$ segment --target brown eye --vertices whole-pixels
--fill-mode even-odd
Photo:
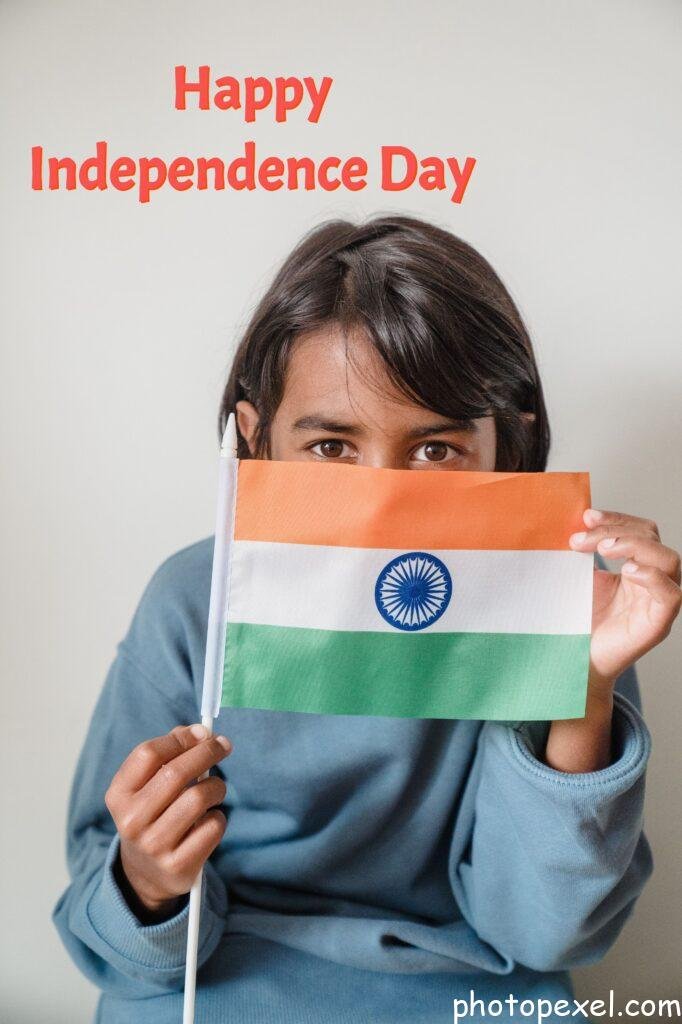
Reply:
[[[311,447],[313,453],[328,459],[337,459],[350,455],[347,451],[345,442],[339,439],[327,439],[317,443]]]
[[[449,446],[443,443],[435,442],[431,442],[423,445],[424,455],[427,461],[442,461],[447,457]]]
[[[336,440],[329,440],[321,443],[320,447],[322,454],[329,458],[335,458],[340,457],[343,451],[343,442]]]
[[[441,441],[429,441],[422,444],[412,455],[412,461],[420,463],[428,462],[433,463],[449,463],[453,462],[464,455],[465,453],[451,444]]]

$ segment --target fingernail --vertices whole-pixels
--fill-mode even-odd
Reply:
[[[199,724],[195,724],[190,727],[190,731],[193,736],[198,739],[204,739],[207,735],[207,730],[203,725]]]
[[[216,739],[219,745],[228,753],[232,748],[232,744],[225,736],[221,735],[217,735]]]
[[[598,510],[590,508],[586,510],[585,514],[589,516],[594,522],[600,521],[603,517],[603,513]]]
[[[579,545],[583,543],[586,539],[587,535],[585,532],[579,532],[574,534],[570,538],[570,543],[575,545]]]
[[[613,547],[617,543],[617,538],[613,537],[603,539],[600,543],[600,548],[604,549],[608,549]]]
[[[640,567],[634,561],[628,561],[623,564],[621,572],[628,574],[636,573]]]

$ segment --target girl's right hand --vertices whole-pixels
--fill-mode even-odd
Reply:
[[[169,916],[181,896],[188,892],[204,863],[222,839],[226,826],[226,817],[216,806],[224,800],[227,785],[216,775],[195,783],[198,777],[225,758],[232,748],[230,741],[224,736],[207,736],[207,730],[201,725],[175,727],[169,734],[141,743],[130,753],[114,777],[104,799],[115,823],[120,837],[120,868],[134,896],[150,919]]]

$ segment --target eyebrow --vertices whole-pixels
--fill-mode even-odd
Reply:
[[[479,429],[473,419],[458,419],[456,420],[451,420],[445,423],[441,421],[435,423],[417,427],[408,432],[407,436],[412,439],[418,439],[425,436],[431,436],[454,432],[465,433],[474,433]]]
[[[406,433],[409,439],[417,439],[427,436],[440,435],[453,432],[468,433],[475,433],[478,428],[473,419],[454,419],[446,422],[441,421],[416,427]],[[329,420],[320,415],[307,415],[296,420],[293,425],[294,430],[322,430],[328,432],[356,436],[362,433],[362,428],[352,424]]]

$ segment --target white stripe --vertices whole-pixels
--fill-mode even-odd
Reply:
[[[399,631],[381,616],[375,602],[375,583],[381,571],[393,557],[406,553],[400,550],[355,548],[236,540],[233,546],[228,621],[267,625],[352,631]],[[443,561],[452,576],[452,595],[444,614],[424,630],[431,632],[473,632],[589,634],[591,622],[593,555],[570,551],[433,550],[428,551]]]

